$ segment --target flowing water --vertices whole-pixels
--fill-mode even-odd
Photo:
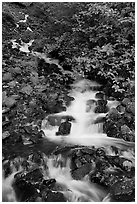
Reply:
[[[94,112],[96,105],[97,98],[95,96],[97,92],[93,90],[100,88],[99,87],[98,83],[91,82],[87,80],[82,80],[75,84],[74,84],[72,92],[69,94],[75,99],[67,109],[66,111],[58,113],[53,115],[56,119],[61,117],[64,116],[71,116],[76,120],[70,123],[72,123],[71,131],[69,135],[65,137],[63,136],[56,136],[56,133],[58,129],[58,126],[51,126],[48,121],[48,117],[43,121],[42,125],[42,129],[45,134],[51,141],[68,143],[73,144],[89,146],[103,147],[110,146],[114,146],[118,147],[122,149],[126,149],[134,146],[134,144],[120,139],[109,137],[107,137],[107,135],[103,133],[102,123],[95,124],[96,119],[101,117],[105,117],[106,113],[96,113]],[[108,105],[109,109],[110,109],[117,106],[119,102],[115,101],[108,101]]]
[[[42,129],[44,133],[46,138],[58,144],[79,145],[91,147],[93,146],[98,147],[105,147],[109,155],[114,154],[111,150],[110,146],[115,146],[120,149],[121,153],[121,157],[129,158],[134,162],[134,156],[131,150],[134,146],[134,143],[127,142],[121,139],[107,137],[107,135],[103,133],[103,123],[95,123],[96,119],[100,117],[105,117],[106,113],[95,113],[95,110],[97,98],[95,97],[96,93],[100,86],[96,83],[87,81],[88,80],[83,80],[78,82],[72,86],[72,90],[70,94],[75,100],[71,102],[70,106],[66,110],[66,111],[51,115],[54,119],[55,116],[55,124],[59,120],[62,121],[61,118],[64,116],[70,116],[74,118],[71,122],[71,131],[69,135],[65,136],[56,136],[56,131],[57,133],[59,125],[52,126],[49,120],[49,116],[44,119],[42,123]],[[81,180],[76,180],[72,178],[71,173],[70,166],[70,162],[69,158],[61,165],[64,159],[60,156],[53,156],[49,157],[45,157],[44,162],[48,165],[48,170],[43,169],[43,171],[45,178],[55,178],[57,183],[62,186],[62,190],[59,191],[62,192],[69,202],[107,202],[111,200],[108,193],[103,189],[99,186],[89,181],[88,176]],[[4,196],[3,201],[17,201],[15,193],[12,187],[12,183],[14,182],[14,175],[17,173],[18,169],[13,169],[12,174],[6,178],[3,175],[3,194]],[[108,101],[108,107],[109,109],[118,105],[118,101]]]

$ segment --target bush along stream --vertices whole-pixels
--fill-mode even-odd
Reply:
[[[59,2],[2,2],[2,9],[2,133],[2,202],[135,202],[135,60],[135,4],[131,2]]]

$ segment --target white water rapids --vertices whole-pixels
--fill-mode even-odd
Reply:
[[[107,152],[110,155],[114,153],[111,150],[110,146],[114,146],[118,147],[121,151],[121,157],[129,158],[134,162],[134,157],[129,149],[134,147],[134,143],[127,142],[121,139],[107,137],[107,135],[103,133],[102,123],[94,124],[94,121],[99,117],[107,115],[103,113],[96,113],[94,112],[96,105],[95,101],[97,100],[95,96],[96,92],[93,88],[100,86],[85,80],[82,80],[74,85],[70,96],[73,96],[75,100],[71,102],[70,106],[68,107],[66,111],[52,115],[53,119],[55,116],[55,124],[63,116],[71,116],[76,120],[71,121],[72,125],[70,134],[66,136],[56,136],[56,132],[58,131],[58,126],[52,126],[49,121],[49,116],[44,119],[42,125],[42,129],[48,139],[55,142],[55,143],[73,145],[79,145],[91,147],[91,146],[100,147],[105,147]],[[70,161],[68,158],[62,167],[63,158],[59,156],[52,156],[48,158],[46,156],[45,161],[48,167],[48,171],[43,168],[43,172],[45,179],[55,178],[58,185],[62,185],[62,190],[59,191],[64,194],[68,202],[110,202],[111,200],[108,193],[99,186],[93,183],[92,184],[86,175],[82,180],[76,180],[72,178],[71,173],[70,165]],[[3,187],[4,201],[8,201],[12,202],[17,201],[16,198],[15,193],[12,187],[12,184],[14,180],[14,176],[17,172],[15,169],[12,174],[6,179],[3,178]],[[119,103],[116,101],[108,101],[108,108],[116,107]]]
[[[72,124],[71,131],[69,135],[67,136],[56,136],[56,133],[58,129],[58,126],[54,126],[50,125],[48,117],[44,120],[43,121],[42,125],[42,129],[45,134],[45,135],[49,140],[57,142],[61,142],[79,145],[92,146],[98,147],[115,146],[122,149],[126,149],[134,146],[134,144],[129,142],[123,141],[125,140],[109,137],[107,137],[107,135],[103,133],[103,130],[102,123],[94,124],[94,122],[97,118],[101,117],[105,117],[106,113],[96,113],[94,112],[96,105],[96,104],[89,101],[97,101],[96,94],[98,92],[93,90],[100,86],[97,83],[88,81],[89,80],[82,80],[74,84],[72,92],[69,94],[75,99],[67,109],[66,111],[55,114],[52,115],[53,119],[55,116],[55,121],[56,121],[63,116],[72,116],[75,120]],[[109,109],[110,109],[117,106],[119,102],[115,101],[108,101],[108,105]]]

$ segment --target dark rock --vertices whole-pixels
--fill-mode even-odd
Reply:
[[[121,116],[117,109],[115,108],[111,108],[108,113],[107,116],[110,120],[114,121],[118,121],[119,118],[121,118]]]
[[[94,173],[90,175],[90,181],[97,184],[102,184],[103,182],[103,177],[102,173],[101,173],[97,171],[97,172]]]
[[[94,166],[92,163],[87,163],[85,164],[81,166],[79,166],[81,167],[73,171],[72,172],[72,177],[77,180],[81,180],[84,176],[90,173],[90,171],[93,171],[95,167]]]
[[[131,163],[133,162],[128,159],[117,156],[107,156],[107,159],[112,166],[115,166],[122,169],[123,170],[128,172],[133,171],[133,165],[135,165]]]
[[[98,106],[106,106],[107,104],[107,100],[98,100],[97,103]]]
[[[105,93],[103,92],[97,92],[95,96],[95,98],[104,100],[105,99],[106,99]]]
[[[94,155],[95,153],[95,149],[85,148],[83,148],[81,149],[82,153],[83,153],[91,155]]]
[[[49,191],[45,199],[45,202],[66,202],[66,200],[63,194],[59,192],[54,192],[50,191],[50,193]]]
[[[107,113],[109,110],[110,109],[106,106],[97,106],[95,109],[95,113]]]
[[[31,183],[24,180],[23,179],[21,180],[16,179],[13,185],[17,198],[18,201],[22,202],[26,202],[30,200],[30,199],[33,200],[32,198],[34,198],[34,199],[38,197],[38,193],[36,188]]]
[[[96,156],[101,157],[105,157],[106,154],[104,148],[98,148],[96,151]]]
[[[32,161],[35,163],[40,165],[42,162],[42,156],[40,152],[34,152],[32,157]]]
[[[99,159],[97,160],[96,161],[96,166],[97,170],[99,170],[101,172],[109,168],[110,166],[109,162],[104,160]]]
[[[25,179],[26,180],[32,183],[39,182],[41,182],[43,178],[43,175],[40,169],[34,169],[34,170],[26,174]]]
[[[119,202],[130,202],[135,200],[135,183],[134,179],[124,179],[121,181],[119,181],[113,184],[111,188],[111,191],[110,191],[113,198],[113,199],[118,201]]]
[[[119,133],[120,133],[119,129],[116,124],[112,121],[111,120],[107,120],[103,125],[103,128],[104,132],[108,135],[106,136],[112,137],[119,138]]]
[[[72,123],[68,122],[68,120],[65,122],[61,123],[60,127],[59,128],[57,133],[56,131],[56,135],[66,135],[70,134],[71,128],[71,124]]]
[[[54,186],[56,182],[56,180],[54,179],[47,179],[49,180],[44,180],[43,183],[43,185],[45,185],[49,188]]]

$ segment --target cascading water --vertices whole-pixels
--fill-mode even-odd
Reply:
[[[126,142],[123,140],[115,138],[109,137],[107,137],[107,135],[103,133],[102,124],[102,123],[95,124],[94,121],[98,118],[107,115],[104,113],[96,113],[94,112],[96,105],[95,101],[96,102],[97,100],[95,96],[97,91],[93,91],[99,87],[98,83],[90,82],[87,80],[82,80],[75,84],[74,84],[72,92],[69,94],[75,99],[67,109],[66,111],[55,114],[54,113],[54,117],[60,117],[69,115],[73,117],[76,121],[72,122],[72,126],[71,131],[69,135],[65,137],[63,136],[56,136],[56,131],[57,133],[58,126],[51,126],[48,122],[48,117],[44,120],[42,125],[42,129],[45,134],[45,136],[49,138],[49,140],[55,141],[57,142],[61,142],[63,141],[67,143],[74,144],[89,146],[93,146],[100,147],[111,145],[124,149],[128,147],[134,147],[134,143]],[[118,103],[117,101],[108,101],[108,107],[110,108],[115,107],[119,104]],[[90,107],[86,106],[88,101],[90,102],[91,101]]]
[[[134,155],[132,151],[133,143],[128,142],[115,138],[111,138],[107,137],[107,135],[103,133],[102,123],[95,123],[96,119],[100,117],[105,117],[106,113],[95,113],[96,103],[97,100],[95,96],[96,94],[96,90],[99,86],[98,84],[89,82],[84,80],[75,84],[71,93],[69,94],[75,99],[67,109],[66,111],[57,114],[51,115],[55,121],[55,126],[50,125],[49,116],[43,121],[42,125],[42,129],[48,139],[57,143],[63,144],[83,146],[94,147],[105,147],[107,155],[115,155],[110,146],[114,146],[119,148],[119,157],[130,159],[133,163],[129,162],[129,168],[133,165],[134,167]],[[45,179],[55,179],[57,184],[61,185],[61,189],[57,191],[63,193],[67,201],[72,202],[110,202],[111,200],[110,195],[103,189],[98,184],[92,183],[87,174],[82,179],[78,180],[74,179],[71,174],[71,159],[69,158],[63,159],[65,158],[59,155],[56,156],[54,155],[49,157],[43,156],[43,162],[41,165]],[[13,171],[13,172],[9,177],[5,178],[3,176],[3,201],[17,201],[14,190],[12,186],[14,180],[14,176],[18,171],[18,169]],[[70,134],[66,136],[56,135],[58,128],[57,124],[61,123],[61,118],[64,116],[70,116],[74,119],[72,123],[71,130]],[[117,101],[108,101],[108,108],[116,107],[118,103]],[[115,172],[115,168],[111,169],[107,170]],[[44,168],[45,163],[47,165],[47,169]],[[94,170],[94,164],[92,170]],[[33,164],[30,162],[31,166]]]

